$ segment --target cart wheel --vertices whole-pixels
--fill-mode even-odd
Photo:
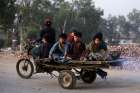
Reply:
[[[22,78],[27,79],[29,79],[32,75],[34,71],[34,67],[32,62],[30,60],[26,59],[22,59],[18,61],[16,65],[17,74]]]
[[[76,79],[75,75],[72,71],[68,70],[63,70],[65,71],[61,71],[58,78],[59,83],[61,86],[62,87],[65,89],[71,89],[75,87],[76,83]]]
[[[83,79],[83,82],[90,84],[94,82],[95,81],[97,76],[95,71],[90,71],[84,70],[81,72],[81,76],[80,74],[82,81]]]

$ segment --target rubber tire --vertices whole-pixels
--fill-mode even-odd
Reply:
[[[72,71],[68,70],[64,70],[59,73],[58,81],[61,87],[65,89],[71,89],[75,88],[76,82],[76,77],[74,73]],[[66,86],[62,83],[65,81],[63,81],[65,76],[67,75],[71,76],[68,78],[71,78],[71,82],[68,83],[71,83],[67,86]]]
[[[83,70],[80,75],[82,80],[84,81],[82,82],[89,84],[93,83],[96,79],[97,76],[96,71],[91,71]]]
[[[33,64],[30,60],[26,59],[21,59],[17,62],[16,67],[16,69],[17,73],[20,77],[24,79],[28,79],[32,77],[30,76],[32,76],[34,72],[34,68]],[[19,70],[19,66],[21,62],[24,62],[22,61],[27,61],[28,62],[28,66],[29,64],[31,68],[31,71],[29,75],[27,76],[26,76],[22,74],[21,73]]]

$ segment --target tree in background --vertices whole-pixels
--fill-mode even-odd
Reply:
[[[116,16],[110,16],[107,18],[102,18],[103,12],[100,8],[95,8],[95,3],[91,0],[73,0],[70,2],[66,0],[1,0],[0,3],[0,12],[1,10],[0,17],[0,28],[1,32],[3,32],[7,38],[5,41],[10,45],[11,40],[10,42],[9,36],[11,38],[13,31],[16,31],[16,35],[13,36],[23,37],[20,41],[26,40],[24,39],[30,38],[35,39],[40,30],[43,26],[44,20],[46,17],[51,16],[53,19],[54,24],[52,25],[55,27],[57,35],[63,32],[67,32],[66,33],[70,32],[71,28],[75,28],[79,30],[84,36],[83,35],[83,40],[87,43],[91,40],[94,34],[99,31],[105,34],[105,38],[111,43],[114,41],[118,41],[117,42],[123,38],[129,38],[136,42],[140,41],[139,39],[140,29],[140,11],[135,9],[131,12],[129,13],[127,17],[123,16],[124,15]],[[133,33],[133,37],[132,39],[132,35]]]
[[[131,28],[130,29],[131,32],[135,34],[136,37],[134,41],[137,42],[137,41],[140,42],[139,35],[140,37],[140,11],[135,9],[133,9],[133,11],[129,13],[127,17],[128,17],[129,23]]]
[[[133,40],[133,42],[140,42],[139,36],[140,32],[140,11],[135,9],[133,11],[129,13],[126,17],[122,15],[115,17],[117,16],[110,16],[106,19],[103,19],[106,21],[102,21],[104,22],[99,25],[101,25],[100,27],[105,34],[106,34],[107,38],[110,42],[109,43],[113,42],[112,41],[113,38],[116,41],[114,42],[119,41],[123,39],[128,40]]]
[[[39,32],[40,28],[40,24],[43,24],[45,17],[49,16],[53,17],[54,25],[55,29],[57,30],[57,34],[61,33],[62,31],[69,32],[72,27],[74,27],[76,28],[84,34],[84,41],[88,42],[92,38],[94,33],[98,31],[98,28],[100,23],[101,17],[103,14],[103,13],[100,9],[96,9],[94,3],[93,4],[92,0],[73,0],[73,2],[69,2],[64,0],[53,0],[53,2],[52,2],[49,0],[44,0],[38,1],[40,0],[34,0],[34,2],[32,2],[31,9],[31,14],[32,18],[30,24],[32,24],[33,29],[36,28]],[[28,21],[29,23],[29,20]]]
[[[5,37],[6,41],[5,39],[5,45],[8,46],[11,44],[11,35],[13,27],[13,23],[15,18],[16,8],[15,4],[16,0],[0,0],[0,12],[1,10],[0,17],[0,30],[3,31],[4,34],[6,34],[6,39]]]

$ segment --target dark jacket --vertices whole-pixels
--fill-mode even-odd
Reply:
[[[55,30],[54,29],[50,27],[45,27],[47,28],[42,29],[39,35],[39,40],[40,42],[43,38],[45,34],[48,34],[48,38],[49,38],[48,42],[51,43],[53,43],[54,45],[56,37]]]
[[[36,47],[35,46],[32,50],[32,54],[34,59],[38,57],[42,59],[43,58],[48,58],[50,49],[51,49],[52,45],[52,44],[49,43],[49,44],[42,43],[40,46]]]
[[[70,49],[69,50],[69,54],[68,52],[69,57],[72,57],[70,58],[77,60],[75,59],[80,59],[80,58],[82,54],[85,50],[86,48],[85,49],[85,44],[81,42],[77,42],[72,44]]]
[[[50,50],[53,44],[46,44],[44,43],[40,45],[39,50],[40,50],[39,55],[40,58],[48,58]]]

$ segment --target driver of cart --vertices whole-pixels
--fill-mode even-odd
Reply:
[[[38,46],[33,48],[32,51],[31,51],[34,59],[38,58],[43,59],[44,58],[48,58],[49,56],[49,52],[52,46],[52,43],[48,42],[50,41],[49,35],[48,37],[48,34],[46,34],[43,36],[42,43]]]
[[[65,61],[67,58],[68,49],[67,36],[66,34],[60,34],[59,36],[59,40],[54,44],[49,53],[49,58],[53,59],[60,62],[65,62]]]
[[[85,44],[82,42],[81,37],[82,39],[82,34],[80,32],[76,31],[75,30],[74,36],[74,40],[72,44],[71,42],[71,49],[69,51],[68,56],[72,58],[74,60],[79,60],[83,52],[84,52],[86,48],[85,49]]]
[[[54,20],[50,17],[47,17],[45,20],[43,27],[44,28],[40,31],[39,35],[39,39],[36,41],[41,42],[42,42],[42,40],[44,36],[44,35],[48,34],[49,38],[50,38],[49,42],[53,44],[55,43],[55,39],[56,33],[54,32],[56,32],[54,28],[52,27],[53,21]]]

